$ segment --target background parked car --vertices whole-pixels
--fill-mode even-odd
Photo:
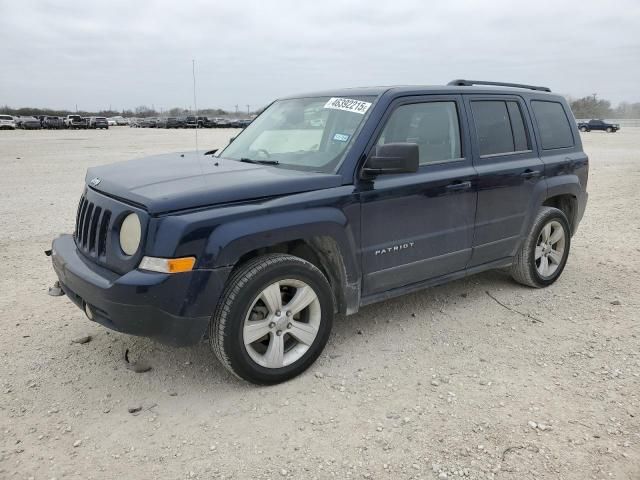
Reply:
[[[185,117],[180,117],[179,120],[181,123],[181,128],[195,128],[198,126],[197,119],[195,116],[187,116]]]
[[[204,116],[198,116],[197,119],[197,124],[198,128],[212,128],[216,125],[213,119],[209,119],[208,117]]]
[[[227,119],[219,117],[217,117],[213,119],[214,127],[217,128],[226,128],[230,126],[230,121]]]
[[[67,115],[64,120],[64,126],[69,129],[87,129],[87,122],[84,118],[79,115]]]
[[[24,129],[41,129],[41,123],[39,119],[35,117],[20,117],[19,128]]]
[[[108,126],[117,126],[117,123],[115,119],[111,118],[107,118],[106,121],[107,119]]]
[[[581,132],[588,132],[594,130],[605,131],[609,133],[617,132],[620,128],[619,124],[612,124],[604,121],[600,119],[593,119],[586,122],[582,122],[578,123],[578,127]]]
[[[92,129],[107,129],[109,128],[109,124],[107,118],[103,117],[90,117],[89,120],[88,127]]]
[[[142,119],[139,123],[139,126],[145,128],[155,128],[157,127],[158,119],[154,117],[149,117],[151,118],[146,118]]]
[[[108,118],[109,122],[114,121],[116,126],[125,126],[130,124],[129,119],[127,119],[121,116],[114,116]],[[108,124],[111,126],[111,123]]]
[[[229,125],[233,128],[244,128],[252,122],[252,120],[250,119],[235,119],[231,120]]]
[[[43,128],[50,129],[59,129],[64,128],[64,124],[63,119],[57,116],[45,116],[41,120],[41,124]]]
[[[15,121],[13,117],[9,115],[0,115],[0,129],[9,129],[14,130],[16,127]]]
[[[177,117],[166,117],[168,118],[164,118],[158,119],[156,126],[156,128],[179,128],[182,126],[180,121],[179,121]]]

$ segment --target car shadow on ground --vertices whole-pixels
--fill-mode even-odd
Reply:
[[[371,362],[376,362],[376,354],[366,343],[383,343],[392,328],[398,342],[402,342],[401,335],[407,335],[408,342],[412,333],[400,329],[419,328],[426,322],[440,321],[440,328],[446,329],[446,320],[452,320],[446,310],[454,306],[473,308],[476,301],[488,301],[487,291],[512,290],[524,288],[513,282],[504,271],[494,270],[381,302],[361,308],[357,314],[349,316],[338,315],[335,319],[331,336],[326,348],[311,371],[319,364],[327,369],[334,360],[352,355],[371,355]],[[160,344],[152,340],[108,331],[100,327],[95,337],[109,337],[110,349],[116,356],[119,350],[122,362],[115,370],[122,370],[124,375],[152,375],[161,379],[161,383],[169,390],[178,384],[182,390],[200,391],[203,386],[243,391],[254,387],[229,373],[218,361],[206,340],[192,347],[179,348]],[[129,371],[123,357],[128,349],[130,361],[144,360],[153,368],[150,372],[136,373]],[[425,326],[424,334],[429,336],[431,327]],[[477,318],[469,318],[474,321],[482,320]],[[94,355],[101,355],[97,350]]]

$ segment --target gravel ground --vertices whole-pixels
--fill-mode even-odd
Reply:
[[[110,331],[89,321],[67,298],[52,298],[45,293],[56,278],[43,252],[57,233],[71,232],[86,167],[143,155],[193,148],[194,131],[162,131],[113,128],[108,131],[0,131],[0,424],[0,478],[41,479],[261,478],[490,479],[640,479],[640,275],[640,129],[627,128],[616,134],[588,133],[582,137],[591,159],[590,200],[562,278],[552,287],[537,291],[514,284],[504,272],[491,272],[361,309],[356,316],[338,319],[326,351],[307,373],[285,384],[264,389],[243,383],[230,376],[218,363],[206,344],[191,349],[176,349]],[[233,130],[200,131],[200,148],[223,146]],[[147,361],[153,368],[144,374],[127,369],[122,356],[128,348],[130,359]],[[89,343],[72,343],[82,336],[91,336]]]

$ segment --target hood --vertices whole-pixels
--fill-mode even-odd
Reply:
[[[94,190],[141,205],[152,214],[227,203],[336,187],[342,184],[340,175],[295,171],[282,168],[245,163],[233,160],[218,158],[193,152],[166,154],[90,168],[87,172],[86,183]]]

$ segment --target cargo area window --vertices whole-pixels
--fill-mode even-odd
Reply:
[[[418,103],[403,105],[394,110],[385,127],[377,143],[378,145],[397,142],[416,143],[419,147],[419,161],[421,165],[457,160],[461,158],[461,149],[459,119],[455,102],[451,101]]]
[[[547,150],[574,147],[574,140],[569,121],[563,107],[559,102],[543,101],[533,100],[531,104],[539,128],[542,149]]]
[[[481,156],[501,155],[529,151],[531,147],[528,134],[519,104],[515,101],[476,100],[471,102],[472,109],[478,143]]]

